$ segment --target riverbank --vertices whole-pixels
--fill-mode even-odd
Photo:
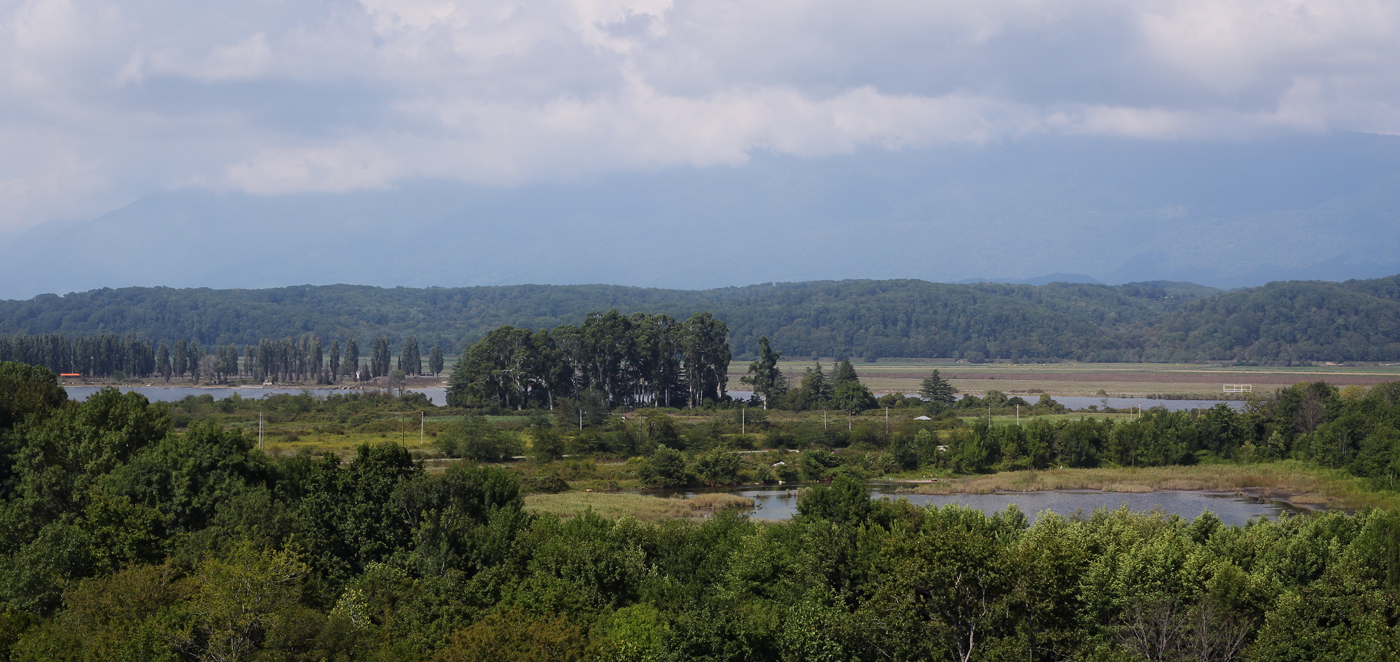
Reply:
[[[1255,464],[1223,464],[1137,468],[1100,468],[1002,472],[993,474],[915,481],[902,491],[917,494],[986,494],[998,492],[1024,492],[1058,490],[1093,490],[1106,492],[1139,493],[1158,491],[1201,491],[1245,494],[1262,498],[1282,500],[1298,506],[1351,510],[1363,508],[1400,508],[1400,495],[1380,492],[1369,488],[1363,480],[1335,470],[1310,466],[1294,460]]]

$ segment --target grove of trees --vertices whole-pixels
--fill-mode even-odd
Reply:
[[[591,392],[608,406],[694,407],[724,398],[730,357],[726,325],[707,313],[696,313],[681,323],[666,315],[635,314],[626,316],[613,309],[605,313],[590,313],[581,325],[564,325],[537,332],[506,326],[494,330],[466,349],[450,376],[447,403],[456,406],[492,404],[504,408],[553,408],[561,398],[579,400]]]

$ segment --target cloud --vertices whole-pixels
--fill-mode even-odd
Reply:
[[[757,151],[819,157],[871,147],[896,150],[1009,141],[1040,134],[1115,136],[1140,140],[1245,140],[1298,132],[1400,132],[1400,5],[1372,0],[976,0],[909,3],[902,0],[536,0],[324,0],[189,4],[160,0],[0,0],[0,131],[26,150],[0,153],[0,224],[26,225],[57,216],[93,214],[153,190],[195,185],[265,194],[381,188],[424,176],[498,185],[577,179],[633,169],[743,164]]]

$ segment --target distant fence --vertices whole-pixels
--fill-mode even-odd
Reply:
[[[1225,384],[1223,389],[1225,393],[1252,393],[1252,384]]]

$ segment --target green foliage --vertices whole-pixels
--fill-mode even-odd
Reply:
[[[636,314],[628,318],[615,311],[589,314],[581,326],[565,325],[535,333],[509,326],[497,328],[469,347],[449,378],[448,403],[457,406],[492,406],[521,409],[531,405],[554,409],[557,401],[599,398],[602,409],[622,405],[678,406],[683,402],[693,407],[724,398],[731,355],[726,337],[727,327],[707,313],[697,313],[680,324],[668,316]]]
[[[919,392],[927,403],[927,409],[931,415],[937,415],[952,407],[956,400],[957,389],[953,387],[948,381],[941,378],[939,371],[935,369],[921,384]]]
[[[480,462],[499,462],[512,458],[523,450],[522,445],[516,437],[491,424],[483,416],[466,416],[439,434],[435,443],[440,452],[450,457],[465,458]]]
[[[659,445],[649,457],[639,471],[639,477],[644,485],[661,488],[682,486],[690,483],[691,479],[686,467],[685,459],[681,453],[664,445]]]
[[[43,415],[61,406],[67,399],[67,393],[57,382],[57,376],[47,368],[6,361],[0,363],[0,434],[13,427],[31,414]]]
[[[732,452],[719,449],[714,449],[697,457],[693,468],[696,478],[700,483],[711,486],[735,484],[739,482],[739,472],[742,466],[738,456]]]
[[[1399,361],[1400,276],[1347,282],[1291,281],[1228,292],[1182,283],[1135,283],[1116,286],[1058,283],[1046,285],[946,284],[909,280],[789,283],[703,291],[660,290],[609,286],[519,286],[446,289],[379,288],[341,285],[248,290],[127,288],[0,302],[1,360],[20,361],[67,373],[75,356],[104,358],[76,371],[106,375],[118,369],[137,376],[156,373],[156,343],[173,343],[172,369],[177,376],[190,370],[184,342],[192,338],[209,348],[310,334],[320,338],[383,339],[395,345],[412,336],[420,346],[468,346],[502,325],[534,330],[582,323],[592,311],[617,308],[623,316],[638,312],[680,319],[706,309],[726,321],[733,352],[746,357],[758,356],[762,337],[790,356],[947,357],[979,362],[991,359],[1071,359],[1089,361],[1189,361],[1224,360],[1289,364],[1304,361]],[[358,346],[339,366],[345,375],[358,368]],[[383,353],[371,355],[371,368],[389,366]]]
[[[763,479],[780,459],[784,478],[831,482],[803,488],[795,520],[769,524],[728,510],[703,519],[649,523],[585,513],[567,519],[526,513],[522,493],[568,480],[596,480],[608,470],[589,460],[504,468],[460,462],[432,475],[399,444],[365,445],[345,461],[333,455],[269,458],[215,417],[255,408],[270,415],[392,410],[396,399],[289,396],[255,402],[192,399],[169,408],[108,389],[81,403],[42,404],[7,434],[11,477],[0,511],[0,660],[402,660],[1023,659],[1389,659],[1400,654],[1394,595],[1400,583],[1400,517],[1388,511],[1326,512],[1230,527],[1215,518],[1104,510],[1068,518],[1042,512],[1033,524],[1016,508],[992,515],[964,507],[919,508],[902,501],[871,500],[861,477],[878,470],[931,465],[957,472],[1066,466],[1242,461],[1263,453],[1331,464],[1390,490],[1400,436],[1400,384],[1337,391],[1324,384],[1301,384],[1241,410],[1149,411],[1132,421],[1040,419],[1021,425],[993,424],[983,417],[900,423],[880,456],[868,434],[769,420],[769,435],[786,435],[801,454],[773,451],[752,465],[723,445],[736,432],[727,413],[682,428],[665,413],[630,414],[588,427],[579,444],[637,455],[613,475],[634,471],[657,487]],[[469,419],[464,425],[512,435],[524,426]],[[192,419],[186,431],[171,430],[171,410]],[[695,443],[691,465],[668,442]],[[530,438],[556,429],[535,419]]]
[[[752,386],[755,393],[762,397],[764,408],[767,409],[770,401],[776,396],[782,395],[786,390],[786,379],[777,364],[782,352],[774,352],[767,337],[759,337],[759,357],[749,365],[749,375],[741,379],[742,383]]]

